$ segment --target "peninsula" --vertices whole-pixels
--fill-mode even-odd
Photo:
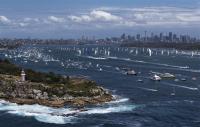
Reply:
[[[38,104],[53,107],[63,107],[67,105],[78,107],[83,107],[86,105],[91,105],[105,103],[113,100],[113,96],[109,92],[109,91],[99,86],[93,81],[86,79],[75,77],[63,76],[52,73],[54,72],[47,73],[37,72],[30,69],[23,70],[19,67],[11,63],[7,60],[0,60],[0,99],[7,100],[7,101],[19,104]]]

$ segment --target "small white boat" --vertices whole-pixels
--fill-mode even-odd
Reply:
[[[118,67],[114,68],[118,71],[121,69]]]
[[[101,68],[99,68],[99,71],[103,71],[103,69]]]
[[[154,76],[149,79],[156,81],[160,81],[161,79],[161,77],[155,74]]]
[[[137,74],[134,70],[130,70],[125,73],[128,75],[137,75]]]
[[[192,77],[192,80],[195,81],[198,79],[196,77]]]
[[[186,79],[185,78],[181,78],[181,81],[186,81]]]
[[[175,75],[169,73],[166,73],[159,75],[163,78],[175,78]]]
[[[144,81],[141,79],[139,79],[136,81],[142,83]]]

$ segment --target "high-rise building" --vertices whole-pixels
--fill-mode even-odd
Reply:
[[[173,33],[171,32],[169,32],[169,41],[172,42],[173,40]]]
[[[163,41],[163,33],[160,33],[160,41]]]
[[[140,36],[141,38],[140,34],[137,34],[136,37],[137,41],[140,41]]]
[[[144,41],[147,41],[147,31],[145,31],[145,36]]]
[[[175,34],[173,34],[173,40],[171,41],[176,42],[177,40],[177,35]]]

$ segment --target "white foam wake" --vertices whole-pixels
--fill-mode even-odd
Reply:
[[[88,110],[89,111],[82,112],[82,114],[101,114],[112,113],[123,112],[127,112],[131,111],[137,107],[133,105],[120,105],[118,106],[114,106],[103,108],[96,108]]]
[[[82,57],[91,59],[100,60],[106,60],[108,58],[103,57],[99,57],[89,56],[79,56]]]
[[[133,62],[140,63],[149,64],[161,66],[170,67],[184,69],[189,69],[189,67],[187,66],[179,66],[166,64],[158,63],[144,61],[138,60],[133,60],[129,58],[125,58],[113,57],[107,57],[107,58],[116,60],[120,60]]]
[[[154,92],[157,92],[159,90],[154,89],[141,87],[136,87],[143,90]]]
[[[77,122],[78,119],[80,115],[86,115],[99,114],[114,113],[123,112],[127,112],[131,111],[137,107],[134,105],[128,105],[124,103],[130,99],[125,98],[121,98],[121,99],[111,102],[102,106],[94,107],[90,108],[86,108],[86,110],[82,111],[77,109],[67,108],[53,108],[45,106],[37,105],[18,105],[14,103],[10,103],[6,101],[2,100],[0,100],[0,111],[6,111],[7,113],[14,114],[20,116],[25,116],[32,117],[41,122],[47,123],[60,124],[73,123]]]
[[[163,84],[176,87],[182,88],[195,91],[200,90],[198,88],[185,86],[181,85],[172,84],[172,83],[163,82]]]

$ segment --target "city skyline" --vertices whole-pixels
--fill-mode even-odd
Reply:
[[[0,37],[25,38],[29,37],[34,38],[79,38],[83,35],[88,36],[95,36],[99,38],[118,36],[123,33],[132,34],[143,33],[144,30],[151,31],[155,33],[166,32],[166,33],[171,32],[199,37],[200,33],[200,11],[199,7],[200,3],[198,0],[166,0],[162,1],[156,0],[153,1],[147,0],[138,1],[140,0],[131,1],[125,0],[122,2],[119,0],[100,0],[102,1],[94,0],[78,0],[74,1],[70,0],[58,0],[60,1],[52,0],[45,0],[41,1],[37,0],[33,1],[29,0],[20,0],[16,2],[9,0],[0,0]]]

